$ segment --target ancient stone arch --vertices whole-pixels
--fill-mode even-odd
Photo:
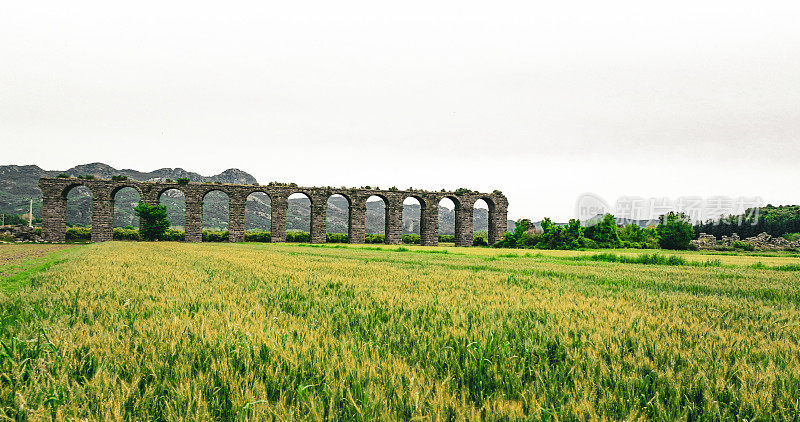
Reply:
[[[250,185],[160,182],[119,181],[96,179],[87,180],[70,178],[43,178],[38,182],[43,194],[43,233],[47,241],[64,242],[66,229],[66,193],[75,186],[87,186],[92,193],[92,242],[112,240],[114,194],[122,188],[131,187],[138,191],[142,202],[155,205],[163,192],[174,188],[184,193],[185,199],[185,218],[186,242],[200,242],[202,238],[202,200],[208,192],[215,190],[224,192],[229,197],[229,239],[234,242],[244,241],[245,202],[250,193],[263,192],[271,198],[271,242],[285,242],[288,197],[295,193],[304,193],[311,199],[311,243],[324,243],[326,239],[326,211],[328,198],[336,194],[344,196],[350,202],[349,233],[350,243],[364,243],[366,200],[372,195],[380,197],[386,202],[386,244],[398,244],[402,243],[402,217],[403,201],[408,197],[415,197],[421,204],[420,224],[422,245],[432,246],[438,244],[438,204],[441,199],[450,198],[456,206],[455,246],[471,246],[473,235],[473,204],[481,198],[489,205],[489,243],[495,243],[507,229],[507,199],[501,192],[485,193],[457,191],[386,190],[358,188],[304,187],[281,185]]]

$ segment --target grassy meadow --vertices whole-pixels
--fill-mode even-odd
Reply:
[[[58,248],[28,256],[15,245],[0,245],[0,303],[0,420],[261,420],[266,419],[403,420],[520,419],[569,420],[616,419],[699,420],[796,420],[800,418],[800,273],[800,258],[791,254],[714,255],[678,252],[675,260],[647,260],[651,264],[608,261],[596,251],[527,251],[480,248],[262,244],[107,243]],[[640,251],[617,251],[618,256],[638,257]]]

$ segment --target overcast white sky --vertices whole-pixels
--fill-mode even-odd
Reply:
[[[632,2],[376,2],[143,2],[3,2],[0,13],[0,164],[34,164],[54,170],[95,161],[142,170],[176,166],[209,175],[234,167],[250,172],[260,181],[292,181],[302,185],[330,185],[501,190],[509,197],[511,218],[550,216],[561,222],[573,216],[577,196],[592,191],[613,202],[618,196],[757,195],[772,203],[800,203],[800,22],[799,2],[706,1]]]

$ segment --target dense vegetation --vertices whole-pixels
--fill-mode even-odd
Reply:
[[[548,217],[541,221],[541,231],[535,231],[529,220],[520,220],[516,222],[514,231],[505,233],[500,241],[492,246],[503,248],[526,248],[567,250],[589,248],[625,248],[648,249],[659,247],[659,234],[655,228],[643,228],[633,225],[618,227],[613,215],[608,214],[596,224],[586,228],[581,225],[579,220],[573,219],[565,226],[554,224]]]
[[[691,245],[690,242],[693,237],[693,229],[687,216],[682,213],[669,212],[668,214],[659,216],[659,224],[656,228],[659,243],[662,248],[669,249],[690,249]]]
[[[721,265],[683,265],[689,262],[709,262],[702,254],[662,252],[670,258],[625,259],[573,251],[539,251],[522,255],[486,248],[462,249],[327,245],[120,243],[84,245],[17,280],[16,290],[0,295],[0,419],[29,420],[480,420],[796,420],[800,415],[800,310],[800,273],[752,267],[755,258],[769,267],[797,262],[797,258],[716,256]],[[0,256],[17,245],[0,248]]]
[[[754,236],[764,232],[776,237],[789,233],[800,233],[800,206],[796,205],[778,206],[768,205],[759,209],[757,215],[754,210],[748,209],[744,215],[730,216],[694,225],[695,238],[701,233],[711,234],[719,238],[737,233],[742,238]]]
[[[8,214],[2,213],[4,214],[0,214],[0,225],[28,225],[29,223],[28,219],[22,215],[16,214]],[[33,223],[37,224],[41,223],[41,219],[35,217]]]

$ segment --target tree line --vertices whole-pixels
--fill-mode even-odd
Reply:
[[[695,238],[701,233],[711,234],[719,239],[723,236],[730,236],[735,233],[742,238],[752,237],[764,232],[776,237],[791,233],[800,233],[800,206],[796,205],[776,206],[769,205],[757,209],[748,209],[743,215],[731,215],[714,220],[697,223],[694,227]]]
[[[572,219],[565,225],[554,224],[549,217],[542,220],[540,229],[533,227],[529,220],[516,221],[514,231],[503,234],[501,240],[492,245],[488,244],[486,232],[476,232],[473,238],[473,245],[507,248],[566,249],[628,248],[645,249],[692,249],[690,241],[702,231],[717,236],[733,234],[732,225],[740,220],[732,216],[718,221],[692,226],[688,217],[683,213],[672,212],[660,216],[658,226],[643,228],[634,224],[618,226],[613,215],[607,214],[596,224],[586,227],[577,219]],[[186,232],[170,229],[166,206],[141,203],[134,208],[134,213],[139,218],[140,226],[138,230],[131,227],[113,229],[113,240],[148,240],[183,241]],[[737,225],[738,229],[748,227],[749,231],[739,229],[738,233],[743,237],[764,231],[774,235],[781,235],[788,232],[800,232],[800,206],[775,207],[767,206],[760,219],[753,219],[750,225]],[[91,228],[69,227],[66,234],[66,241],[89,241],[91,237]],[[202,230],[203,241],[212,242],[228,241],[229,231]],[[271,242],[270,231],[245,232],[245,242]],[[310,233],[300,231],[288,231],[286,235],[286,242],[310,242]],[[326,233],[326,240],[330,243],[346,243],[350,241],[347,233]],[[380,234],[365,234],[365,243],[384,243],[385,237]],[[415,234],[403,234],[402,242],[408,244],[420,244],[420,236]],[[439,243],[454,243],[454,235],[439,235]]]
[[[613,215],[607,214],[598,223],[585,228],[578,219],[572,219],[565,225],[559,225],[546,218],[541,223],[541,229],[537,230],[533,228],[529,220],[521,220],[517,221],[513,232],[505,233],[500,241],[491,246],[505,248],[525,248],[567,250],[577,249],[622,248],[653,249],[657,248],[672,249],[690,249],[694,231],[689,219],[685,214],[671,212],[660,217],[658,226],[645,228],[632,224],[619,227]]]

